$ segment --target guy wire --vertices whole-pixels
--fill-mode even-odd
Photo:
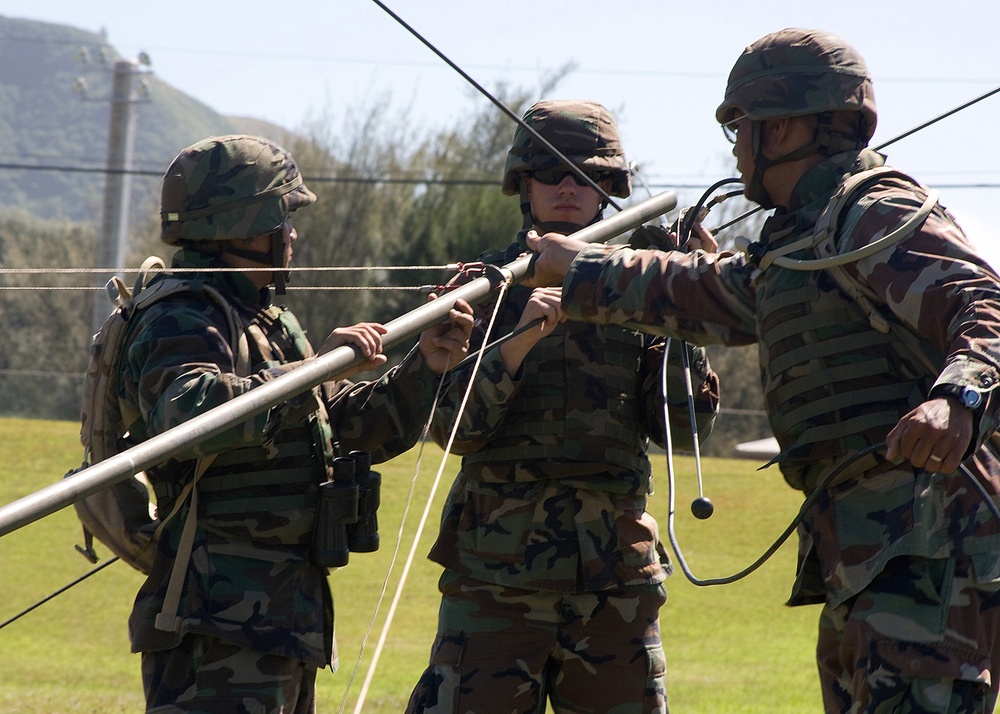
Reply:
[[[872,148],[874,152],[879,152],[900,140],[908,137],[932,125],[1000,92],[1000,85],[962,104],[936,116]],[[762,206],[758,206],[715,228],[712,232],[717,232],[736,224],[742,221],[761,210]]]
[[[427,521],[433,501],[460,425],[462,416],[474,386],[474,378],[478,371],[485,352],[485,347],[478,351],[478,359],[470,372],[469,383],[458,409],[444,452],[416,531],[401,575],[397,582],[397,587],[367,674],[354,710],[354,714],[359,714],[363,711],[369,687],[374,677],[375,671],[383,649],[414,558],[422,533]],[[509,285],[506,280],[501,285],[493,312],[486,330],[487,335],[491,330],[497,318]]]
[[[454,62],[389,8],[380,0],[372,0],[378,6],[449,66],[519,126],[525,130],[544,146],[550,153],[561,161],[575,174],[582,179],[613,207],[619,211],[623,210],[606,191],[605,191],[582,170],[533,128],[526,123],[497,98],[490,93]]]

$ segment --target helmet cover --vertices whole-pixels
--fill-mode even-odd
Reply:
[[[611,175],[610,195],[625,198],[631,194],[630,171],[624,155],[616,122],[607,109],[593,101],[571,100],[550,100],[536,102],[523,115],[522,120],[562,153],[575,165],[586,170],[608,170]],[[522,126],[518,125],[506,160],[502,190],[505,195],[516,195],[520,189],[520,178],[524,173],[563,166],[564,162],[551,154],[550,150]]]
[[[860,54],[842,38],[824,31],[789,28],[767,35],[748,46],[737,60],[730,73],[724,99],[716,111],[717,120],[724,124],[743,114],[753,120],[798,116],[838,111],[859,111],[863,119],[862,135],[867,142],[874,134],[877,118],[872,82],[865,63]]]
[[[163,179],[161,202],[161,240],[172,245],[193,242],[240,240],[271,232],[281,226],[290,212],[314,202],[317,198],[304,184],[295,161],[287,151],[268,139],[245,135],[228,135],[205,139],[181,151],[172,162]]]

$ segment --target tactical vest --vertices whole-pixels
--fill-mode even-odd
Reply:
[[[566,321],[536,344],[526,360],[522,383],[501,425],[484,448],[463,458],[463,472],[481,482],[511,481],[511,462],[544,460],[606,464],[641,475],[641,493],[648,493],[650,486],[650,465],[645,455],[648,441],[639,422],[638,397],[643,340],[640,334],[615,326],[600,326]],[[518,469],[515,481],[529,478],[529,470]]]
[[[923,401],[935,378],[926,366],[928,358],[939,365],[943,356],[928,343],[913,344],[914,336],[904,341],[894,330],[874,328],[864,304],[856,300],[857,285],[846,285],[846,272],[835,268],[792,269],[778,261],[768,265],[754,276],[764,393],[774,435],[783,448],[777,458],[790,481],[794,481],[794,465],[834,458],[884,439],[900,417]],[[820,216],[817,226],[834,225],[830,236],[823,236],[825,249],[818,249],[814,231],[805,237],[793,228],[768,235],[768,255],[777,254],[806,264],[827,253],[837,235],[838,216],[831,216],[849,206],[848,219],[839,233],[847,236],[873,202],[851,199],[867,178],[856,177],[850,192],[839,192]],[[891,243],[898,242],[920,228],[922,220],[908,222]],[[885,172],[875,171],[869,178],[876,180]]]
[[[218,455],[198,481],[199,505],[198,527],[229,541],[285,548],[292,557],[304,557],[311,539],[319,483],[327,479],[334,457],[332,431],[324,402],[315,389],[297,397],[288,405],[279,408],[302,416],[282,418],[275,433],[269,434],[262,445],[231,450]],[[250,342],[252,372],[311,356],[312,351],[302,329],[292,314],[277,306],[271,306],[255,315],[245,327]],[[178,480],[174,462],[165,467],[153,469],[149,474],[161,511],[171,505],[183,486]]]

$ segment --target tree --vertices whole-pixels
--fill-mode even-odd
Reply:
[[[477,260],[485,250],[506,248],[522,224],[517,200],[500,192],[505,158],[516,124],[487,102],[471,113],[455,113],[451,126],[422,133],[407,122],[407,111],[393,110],[388,96],[364,106],[346,108],[338,117],[330,112],[310,119],[299,132],[270,136],[292,152],[318,201],[294,216],[300,239],[295,248],[295,266],[334,266],[353,270],[295,273],[292,287],[317,288],[291,292],[282,300],[290,305],[316,343],[334,327],[364,321],[386,322],[423,303],[427,295],[410,287],[445,283],[455,271],[433,269],[399,272],[385,270],[385,266],[439,266]],[[0,357],[0,392],[6,413],[77,419],[80,389],[87,357],[92,299],[104,299],[97,291],[9,291],[0,302],[0,314],[8,327],[7,347]],[[0,261],[7,267],[91,266],[95,231],[89,224],[42,221],[17,212],[0,217]],[[712,348],[709,355],[722,378],[724,415],[706,447],[711,454],[729,454],[733,442],[770,434],[762,419],[744,414],[762,409],[755,348]],[[137,265],[149,253],[168,260],[173,249],[159,242],[158,203],[149,200],[134,207],[133,213],[146,218],[134,230],[128,265]],[[557,84],[573,67],[567,66],[547,78],[538,92],[500,85],[494,93],[514,114],[521,115],[534,96],[553,96]],[[735,197],[714,208],[706,225],[720,225],[745,212],[749,204]],[[760,214],[719,234],[723,247],[733,247],[736,234],[756,235]],[[23,287],[40,283],[27,276],[9,276],[6,286]],[[69,287],[71,278],[47,276],[61,287]],[[92,276],[74,278],[74,285],[94,284]],[[401,355],[398,349],[388,363],[394,364]]]
[[[0,317],[6,329],[5,349],[0,354],[0,403],[5,414],[68,419],[78,419],[84,369],[87,363],[92,300],[104,298],[101,293],[91,290],[79,291],[71,286],[92,283],[91,276],[8,274],[3,283]],[[11,267],[66,266],[88,266],[95,236],[92,229],[64,221],[44,222],[20,212],[12,212],[0,218],[0,264]]]

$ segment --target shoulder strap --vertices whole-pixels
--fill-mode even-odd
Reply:
[[[869,185],[889,176],[897,177],[919,186],[918,182],[902,172],[886,167],[880,167],[854,174],[842,183],[820,215],[814,231],[802,239],[781,249],[767,253],[760,261],[760,268],[764,269],[772,264],[788,269],[801,271],[826,270],[858,261],[888,248],[915,232],[938,204],[938,191],[926,188],[927,197],[912,216],[899,226],[880,238],[860,248],[839,254],[836,245],[840,217],[845,208],[852,207],[855,193]],[[813,247],[818,257],[812,260],[787,258],[787,253]],[[866,206],[860,214],[854,217],[852,224],[856,223],[870,206]]]
[[[854,205],[854,198],[857,193],[885,178],[899,178],[916,186],[921,186],[917,181],[905,173],[886,167],[878,167],[852,176],[841,185],[817,222],[817,243],[815,249],[819,258],[817,262],[828,261],[823,267],[847,296],[854,300],[866,316],[871,326],[882,334],[887,334],[891,331],[899,333],[873,302],[874,295],[868,286],[849,273],[843,266],[883,250],[908,237],[917,231],[937,205],[938,191],[925,189],[928,195],[913,215],[902,224],[881,238],[859,249],[841,254],[837,252],[836,241],[838,233],[851,233],[865,213],[874,203],[868,204],[841,227],[840,220],[844,211]],[[916,340],[910,336],[905,341],[912,349],[916,349]],[[922,350],[916,350],[915,354],[922,355]]]
[[[157,540],[165,525],[173,519],[190,496],[188,511],[169,579],[162,609],[155,619],[155,629],[175,632],[179,631],[182,619],[176,616],[192,550],[197,523],[198,499],[197,483],[215,459],[213,455],[197,459],[193,478],[179,494],[171,511],[161,522],[156,531],[153,540]],[[202,292],[213,300],[226,316],[230,337],[230,345],[234,355],[236,373],[241,376],[248,376],[250,368],[249,342],[246,333],[247,325],[233,306],[219,290],[203,283],[193,288],[189,281],[167,278],[156,285],[164,285],[159,291],[145,291],[146,298],[134,301],[134,309],[141,309],[154,301],[183,291]]]
[[[175,632],[179,632],[182,619],[177,616],[181,593],[193,545],[197,521],[198,495],[196,484],[214,460],[215,455],[198,459],[192,481],[187,484],[178,496],[171,512],[161,523],[153,538],[157,540],[165,524],[173,518],[190,495],[190,503],[178,547],[178,551],[172,566],[161,612],[157,614],[154,625],[157,630]]]
[[[200,457],[196,462],[194,476],[177,497],[173,509],[161,522],[153,537],[156,541],[166,524],[173,519],[190,496],[188,511],[167,586],[162,611],[156,616],[155,626],[158,630],[178,632],[182,621],[177,615],[180,599],[193,546],[198,514],[198,494],[197,483],[217,456]],[[249,342],[246,333],[247,325],[233,306],[219,290],[204,283],[193,289],[189,282],[176,279],[166,279],[159,284],[171,281],[171,285],[162,289],[161,294],[154,296],[136,305],[136,309],[148,305],[153,301],[184,290],[202,292],[213,300],[226,316],[230,337],[230,345],[234,355],[236,374],[242,376],[248,376],[250,368]]]

